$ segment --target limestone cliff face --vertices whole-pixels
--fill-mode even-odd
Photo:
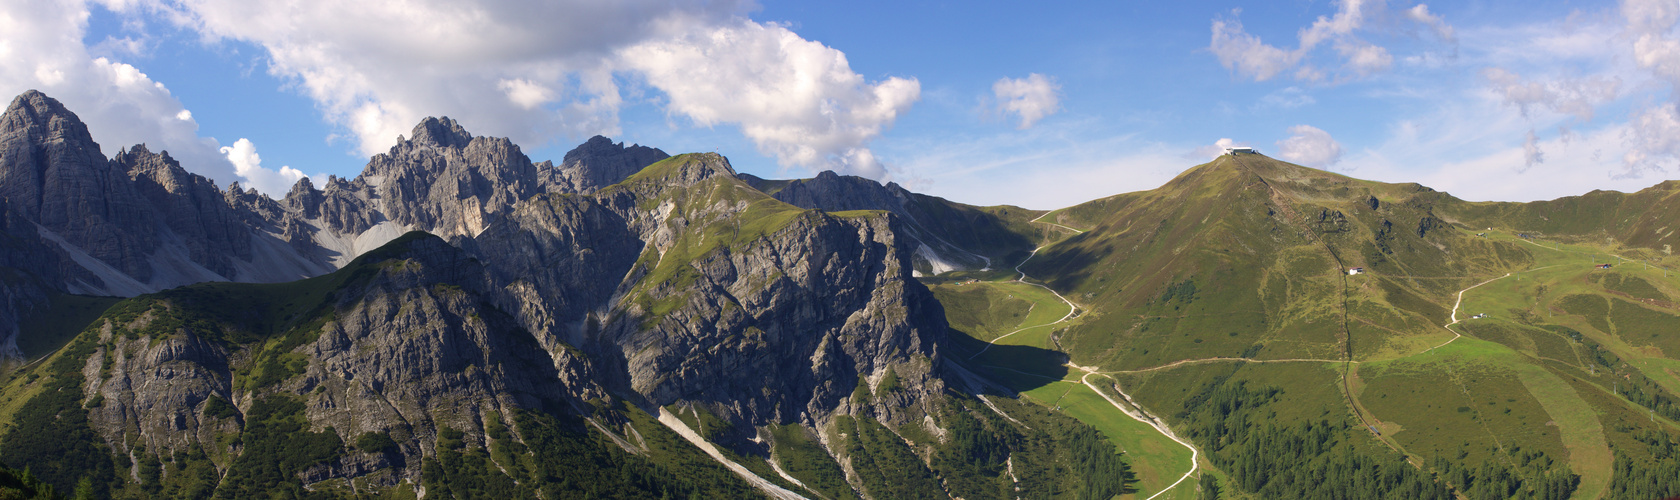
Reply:
[[[320,283],[334,285],[316,320],[286,323],[276,341],[293,347],[280,349],[235,341],[273,326],[265,318],[247,323],[216,309],[233,300],[208,290],[163,293],[136,316],[109,316],[98,328],[98,346],[83,364],[86,397],[91,425],[118,454],[174,454],[202,446],[226,453],[211,453],[219,468],[227,469],[241,450],[224,436],[240,431],[257,400],[288,398],[302,401],[310,429],[334,429],[346,443],[367,432],[398,436],[398,449],[387,453],[347,453],[303,473],[306,483],[374,475],[382,486],[418,479],[423,456],[432,456],[440,428],[469,429],[481,440],[485,418],[510,419],[514,409],[581,408],[583,400],[605,396],[589,366],[575,351],[559,346],[546,350],[509,315],[492,306],[480,291],[488,288],[488,276],[479,261],[440,239],[416,234],[391,243],[382,253]],[[237,414],[217,415],[211,399],[231,402]],[[222,327],[210,330],[190,318],[208,318]]]
[[[128,296],[203,281],[273,282],[297,279],[326,272],[331,267],[293,252],[273,205],[252,201],[250,193],[223,192],[206,178],[188,172],[165,152],[152,152],[143,144],[123,149],[107,160],[80,120],[57,101],[32,90],[16,98],[0,117],[0,193],[19,216],[32,223],[59,256],[56,289],[73,293]]]
[[[276,282],[321,275],[412,229],[448,237],[478,235],[522,201],[544,192],[589,192],[617,182],[666,155],[656,149],[618,144],[597,136],[567,155],[561,167],[534,164],[507,138],[475,137],[450,118],[426,118],[386,153],[373,156],[362,174],[352,179],[300,180],[280,201],[233,184],[225,192],[204,177],[190,173],[165,152],[153,152],[143,144],[124,148],[108,160],[78,117],[59,102],[35,90],[17,96],[0,118],[0,195],[18,215],[36,225],[60,257],[54,287],[74,293],[129,296],[202,281]]]
[[[548,187],[547,191],[588,194],[617,183],[636,173],[646,166],[669,157],[666,153],[659,149],[636,145],[626,146],[622,143],[614,143],[608,138],[597,135],[566,154],[558,167],[546,161],[537,165],[540,176]]]
[[[0,114],[0,195],[22,217],[39,225],[50,238],[78,248],[86,254],[143,282],[152,278],[145,256],[158,248],[161,238],[154,232],[135,229],[155,227],[157,220],[129,181],[125,171],[107,161],[81,121],[57,101],[33,90],[15,98],[4,114]]]
[[[898,217],[882,213],[847,219],[780,204],[743,184],[723,156],[697,153],[669,159],[622,184],[591,197],[548,195],[520,207],[501,225],[480,236],[475,243],[527,327],[541,338],[562,339],[611,362],[600,368],[613,386],[631,391],[649,404],[698,403],[745,424],[815,422],[848,409],[842,400],[857,387],[860,377],[880,377],[890,365],[913,389],[937,393],[943,388],[932,374],[940,360],[937,346],[945,335],[942,309],[912,277]]]
[[[131,149],[119,151],[112,163],[125,172],[137,193],[159,216],[160,220],[186,249],[190,260],[223,277],[240,275],[234,264],[234,259],[252,261],[252,229],[223,193],[206,178],[190,174],[166,153],[152,153],[142,144]]]

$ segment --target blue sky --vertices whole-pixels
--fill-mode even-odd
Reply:
[[[3,0],[0,8],[0,92],[15,94],[34,87],[58,98],[87,121],[107,154],[139,141],[170,152],[188,168],[225,184],[235,180],[277,197],[301,175],[353,175],[424,116],[451,115],[477,135],[511,136],[535,160],[554,159],[594,133],[680,152],[718,150],[740,170],[768,177],[805,177],[826,169],[898,182],[916,190],[970,203],[1052,208],[1158,185],[1230,144],[1253,146],[1274,157],[1367,179],[1422,183],[1471,200],[1542,200],[1597,189],[1636,190],[1680,175],[1680,116],[1674,96],[1680,81],[1680,1],[1420,3],[1362,0],[1255,2],[833,2],[625,1],[621,2],[367,1],[348,4],[290,0],[257,3],[228,0]]]

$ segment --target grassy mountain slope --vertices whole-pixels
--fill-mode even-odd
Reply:
[[[1265,458],[1222,441],[1237,436],[1328,436],[1334,450],[1383,462],[1403,456],[1419,473],[1438,475],[1457,492],[1473,498],[1555,498],[1656,490],[1661,482],[1612,473],[1619,467],[1666,469],[1673,459],[1652,444],[1678,429],[1662,417],[1676,395],[1674,364],[1663,347],[1680,329],[1673,277],[1631,262],[1610,273],[1589,264],[1618,261],[1606,254],[1662,260],[1659,230],[1672,182],[1632,195],[1609,193],[1535,204],[1470,204],[1418,185],[1368,182],[1251,155],[1227,156],[1190,170],[1157,190],[1124,194],[1048,213],[1041,221],[1069,228],[1071,235],[1044,248],[1021,269],[1076,303],[1078,314],[1038,336],[1026,331],[999,343],[1030,343],[1066,352],[1075,365],[1095,366],[1197,443],[1227,491],[1268,496],[1304,491],[1278,477],[1264,482],[1243,472]],[[999,311],[1017,315],[1006,301],[990,299],[999,309],[972,308],[952,316],[953,325],[1003,323]],[[979,304],[975,292],[937,286],[946,302]],[[992,374],[1028,382],[1027,365],[1008,366]],[[977,341],[996,332],[968,325]],[[1649,418],[1637,424],[1626,417],[1642,412]],[[1207,414],[1209,397],[1224,409]],[[1637,211],[1638,204],[1651,205],[1653,216]],[[1140,472],[1162,468],[1143,460]]]
[[[1443,195],[1439,203],[1444,214],[1471,227],[1499,227],[1548,239],[1599,245],[1610,243],[1625,250],[1629,257],[1666,261],[1672,267],[1679,261],[1673,255],[1679,246],[1680,216],[1680,181],[1669,180],[1633,193],[1594,191],[1584,195],[1526,203],[1494,202],[1466,202]]]

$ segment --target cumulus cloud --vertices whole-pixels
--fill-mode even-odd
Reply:
[[[1669,85],[1671,92],[1680,91],[1680,40],[1672,35],[1680,21],[1680,4],[1667,0],[1623,0],[1621,7],[1628,34],[1633,37],[1632,52],[1638,66]],[[1671,101],[1648,106],[1634,114],[1625,138],[1629,148],[1623,156],[1623,170],[1615,175],[1625,177],[1638,177],[1647,172],[1661,171],[1680,158],[1680,119],[1671,95]]]
[[[510,101],[527,110],[539,107],[553,100],[554,92],[547,87],[527,79],[504,79],[498,82],[498,88],[504,92]]]
[[[1669,167],[1680,154],[1680,116],[1673,102],[1648,108],[1635,115],[1628,125],[1624,138],[1629,148],[1623,155],[1624,170],[1613,175],[1617,177],[1638,177],[1647,172],[1659,172]]]
[[[1620,77],[1599,75],[1575,78],[1558,78],[1544,81],[1527,79],[1516,73],[1497,67],[1483,69],[1482,75],[1494,92],[1502,97],[1506,103],[1516,106],[1524,116],[1528,116],[1531,109],[1538,108],[1571,115],[1584,122],[1592,120],[1597,106],[1615,100],[1621,86]]]
[[[1003,78],[996,81],[992,86],[997,105],[997,112],[1004,115],[1015,115],[1021,119],[1017,128],[1022,129],[1031,128],[1038,120],[1060,111],[1059,96],[1061,87],[1053,79],[1037,73],[1031,73],[1028,77],[1019,79]]]
[[[145,143],[154,151],[165,150],[189,169],[224,183],[235,179],[234,173],[213,139],[199,137],[193,117],[166,87],[131,65],[105,57],[96,57],[83,42],[90,13],[85,4],[73,1],[0,3],[0,92],[7,98],[35,88],[60,101],[84,122],[107,155],[130,145]]]
[[[1335,14],[1319,17],[1310,25],[1298,31],[1296,48],[1288,49],[1266,43],[1257,36],[1247,33],[1238,19],[1240,9],[1232,11],[1229,16],[1213,19],[1209,49],[1224,67],[1238,75],[1264,82],[1293,69],[1293,78],[1303,81],[1320,81],[1331,75],[1323,68],[1308,61],[1318,47],[1329,44],[1340,57],[1341,68],[1363,77],[1390,69],[1394,57],[1386,48],[1359,38],[1358,32],[1368,29],[1371,17],[1388,15],[1383,0],[1338,0]],[[1443,41],[1456,44],[1456,36],[1452,27],[1439,16],[1429,11],[1426,5],[1419,4],[1394,16],[1431,29]]]
[[[1301,58],[1298,54],[1265,43],[1255,36],[1247,33],[1234,12],[1230,19],[1214,19],[1212,26],[1212,40],[1209,48],[1224,67],[1240,75],[1250,77],[1257,81],[1266,81],[1296,65]]]
[[[1392,66],[1393,56],[1383,47],[1360,40],[1352,40],[1336,43],[1336,51],[1343,55],[1347,65],[1361,76],[1368,76],[1375,73],[1385,71]]]
[[[753,22],[744,15],[754,4],[747,0],[631,0],[612,2],[577,0],[532,3],[507,0],[372,0],[356,2],[205,0],[176,3],[163,0],[139,0],[153,10],[212,41],[235,40],[255,44],[268,54],[269,71],[315,102],[326,121],[338,126],[361,154],[379,153],[426,115],[449,115],[477,134],[507,136],[530,147],[593,134],[619,134],[618,112],[625,102],[625,86],[635,98],[648,98],[672,116],[686,118],[699,126],[734,125],[762,151],[785,166],[834,169],[880,178],[888,174],[868,146],[920,97],[919,83],[913,78],[894,77],[872,82],[851,70],[843,52],[803,38],[785,26]]]
[[[1338,162],[1342,155],[1342,147],[1330,134],[1318,128],[1307,125],[1297,125],[1288,129],[1291,136],[1277,143],[1279,157],[1303,165],[1315,168],[1325,168]]]
[[[300,171],[284,165],[278,171],[261,167],[261,159],[254,144],[246,138],[240,138],[232,146],[222,147],[219,150],[234,167],[237,174],[244,179],[246,188],[254,188],[266,195],[276,198],[283,196],[298,181],[307,176]]]
[[[1641,67],[1649,70],[1670,83],[1680,85],[1680,41],[1671,35],[1676,24],[1680,22],[1680,3],[1663,0],[1623,0],[1621,7],[1622,13],[1627,22],[1627,32],[1634,37],[1633,51],[1635,60]]]
[[[882,179],[887,172],[865,145],[884,131],[920,97],[920,83],[912,78],[893,77],[871,83],[852,70],[843,52],[803,38],[782,26],[737,19],[720,25],[687,30],[672,37],[653,39],[621,50],[618,59],[668,96],[667,112],[686,117],[702,127],[734,122],[762,153],[776,157],[782,165],[833,169],[846,173]]]

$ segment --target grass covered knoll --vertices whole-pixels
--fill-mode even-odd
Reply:
[[[1189,170],[1158,189],[1115,196],[1065,211],[1101,215],[1086,231],[1047,246],[1021,268],[1030,276],[1040,279],[1086,310],[1059,341],[1076,363],[1117,370],[1147,368],[1183,361],[1218,357],[1264,359],[1378,359],[1415,353],[1452,337],[1438,325],[1446,323],[1454,293],[1468,285],[1530,265],[1532,259],[1514,242],[1484,240],[1455,230],[1425,202],[1433,191],[1421,186],[1371,183],[1256,156],[1224,157]],[[1346,268],[1364,267],[1367,273],[1349,277]]]

